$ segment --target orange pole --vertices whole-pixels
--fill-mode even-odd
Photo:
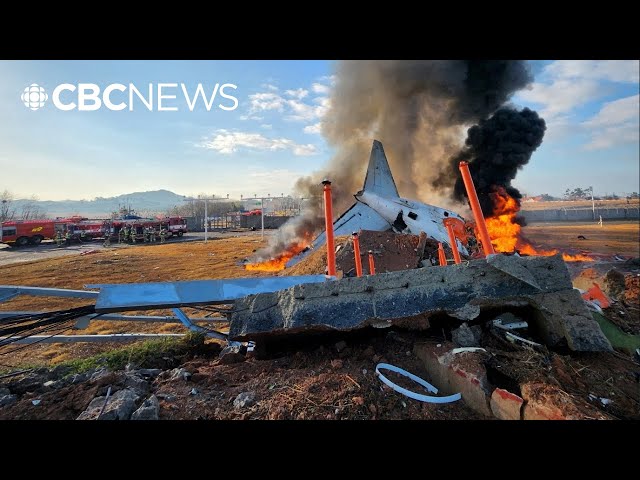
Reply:
[[[325,221],[325,227],[327,251],[327,261],[328,275],[332,276],[336,276],[336,267],[335,246],[333,224],[331,182],[326,178],[322,183],[324,187],[323,191],[324,195]]]
[[[438,244],[438,253],[440,266],[447,266],[447,262],[444,250],[443,245],[440,241]]]
[[[369,265],[370,275],[375,275],[375,263],[373,253],[374,252],[370,250],[368,251]]]
[[[454,260],[456,264],[460,264],[461,263],[461,259],[457,246],[455,235],[453,230],[453,226],[450,224],[446,224],[446,226],[449,238],[450,243],[454,258]]]
[[[355,264],[357,278],[362,276],[362,265],[360,253],[360,247],[358,233],[353,231],[353,240],[354,250]]]
[[[461,161],[459,167],[467,193],[469,201],[479,233],[480,235],[485,256],[495,253],[491,241],[482,212],[474,185],[467,162]]]

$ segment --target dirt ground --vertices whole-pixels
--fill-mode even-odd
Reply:
[[[573,222],[559,223],[531,223],[523,228],[523,233],[532,243],[536,247],[556,248],[565,251],[584,251],[588,254],[605,255],[620,255],[636,258],[640,256],[640,222],[604,222],[602,228],[596,223],[577,223]],[[578,237],[583,235],[584,239]]]
[[[538,210],[557,209],[564,208],[568,209],[585,208],[592,208],[592,202],[589,198],[588,200],[566,201],[534,202],[523,202],[521,206],[523,210]],[[640,205],[640,199],[630,199],[627,204],[627,199],[619,199],[617,200],[596,200],[595,203],[596,208],[616,208],[633,207],[638,208]]]

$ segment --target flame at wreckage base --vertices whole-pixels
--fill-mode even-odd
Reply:
[[[268,260],[262,262],[245,264],[245,269],[249,271],[257,271],[276,272],[284,270],[287,262],[310,246],[313,236],[311,232],[307,232],[302,239],[290,244],[283,252]]]
[[[486,219],[486,224],[496,253],[510,253],[517,252],[522,255],[539,256],[550,256],[558,254],[560,250],[535,248],[522,234],[522,228],[516,217],[520,209],[519,202],[508,194],[503,187],[497,186],[490,195],[493,203],[494,214]],[[313,232],[306,232],[302,238],[292,243],[280,253],[266,261],[255,263],[246,264],[245,269],[251,271],[257,271],[276,272],[284,270],[287,262],[310,246],[314,237]],[[579,261],[593,261],[593,258],[582,254],[573,255],[562,253],[563,260],[568,262]]]
[[[487,228],[496,252],[506,253],[519,252],[520,254],[538,256],[551,256],[560,252],[556,249],[547,250],[543,249],[537,249],[523,237],[521,230],[521,225],[517,223],[516,216],[520,209],[519,202],[510,196],[503,187],[495,187],[494,192],[490,194],[494,208],[494,215],[485,219]],[[570,255],[563,252],[563,260],[568,261],[592,261],[593,258],[580,254],[576,255]]]

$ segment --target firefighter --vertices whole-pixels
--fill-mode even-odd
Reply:
[[[123,242],[124,234],[124,227],[121,227],[118,232],[118,243],[122,243]]]
[[[161,243],[164,243],[166,234],[166,231],[163,227],[160,231],[160,239]]]
[[[56,233],[56,238],[55,236],[56,243],[58,247],[61,247],[63,242],[63,238],[62,234],[60,230],[59,229]]]
[[[67,230],[65,234],[65,240],[66,246],[71,246],[71,242],[72,236],[70,230],[67,229]]]
[[[150,227],[150,240],[151,242],[155,242],[156,240],[156,234],[155,229],[154,227]]]
[[[134,244],[136,241],[136,236],[137,232],[136,231],[136,227],[133,226],[130,228],[129,243]]]
[[[105,235],[105,239],[103,245],[105,247],[110,247],[111,243],[110,231],[107,231]]]
[[[81,242],[85,242],[86,240],[86,234],[85,230],[81,230],[80,235],[80,240]]]

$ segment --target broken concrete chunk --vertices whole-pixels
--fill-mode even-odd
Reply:
[[[98,420],[128,420],[136,408],[135,404],[139,397],[132,390],[124,389],[117,392],[108,398],[106,407]],[[101,396],[93,399],[85,410],[77,418],[77,420],[93,420],[98,419],[98,416],[105,403],[105,396]]]
[[[490,392],[494,391],[487,379],[486,370],[484,366],[485,352],[465,352],[457,354],[452,354],[453,346],[451,342],[439,347],[433,343],[419,343],[414,346],[414,352],[418,358],[422,360],[430,378],[432,384],[439,389],[439,393],[448,395],[460,393],[465,404],[477,412],[488,417],[492,416],[490,405]]]
[[[453,317],[462,320],[472,320],[476,318],[480,315],[481,311],[480,307],[475,304],[467,304],[462,307],[449,314]]]
[[[548,257],[497,256],[492,257],[491,264],[484,260],[473,260],[468,263],[437,268],[407,270],[313,284],[298,285],[281,291],[248,296],[237,300],[231,317],[229,337],[233,340],[244,341],[249,340],[260,341],[289,334],[355,330],[383,324],[416,329],[429,328],[429,317],[463,316],[465,321],[476,317],[483,311],[500,308],[531,307],[534,326],[530,325],[548,347],[568,345],[571,349],[581,351],[612,350],[609,344],[578,293],[572,286],[567,266],[559,255]]]
[[[467,323],[463,323],[460,327],[456,329],[451,332],[453,342],[462,347],[476,347],[480,346],[482,334],[481,328],[479,326],[475,326],[469,327]]]
[[[490,403],[491,410],[495,417],[502,420],[521,420],[522,418],[521,412],[524,401],[521,397],[501,388],[497,388],[492,392]]]
[[[510,259],[514,257],[503,255],[489,255],[486,261],[490,265],[530,285],[539,290],[542,290],[536,279],[527,268],[526,264],[515,262]]]
[[[159,401],[155,395],[151,395],[148,399],[146,399],[140,407],[132,413],[131,420],[159,420]]]

